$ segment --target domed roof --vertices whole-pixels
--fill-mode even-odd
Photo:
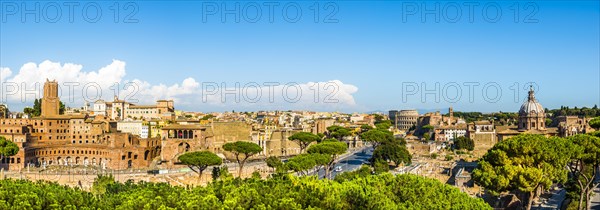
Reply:
[[[521,115],[525,115],[533,112],[534,113],[538,114],[539,113],[544,113],[544,110],[541,104],[537,102],[536,98],[535,100],[534,91],[532,87],[531,86],[529,93],[528,100],[523,103],[519,111],[520,116]]]

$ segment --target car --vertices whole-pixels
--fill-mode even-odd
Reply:
[[[334,170],[334,171],[339,172],[343,171],[343,170],[341,166],[337,166]]]

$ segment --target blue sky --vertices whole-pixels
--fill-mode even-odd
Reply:
[[[456,1],[462,14],[456,22],[456,5],[446,1],[345,1],[329,3],[324,1],[279,2],[274,8],[273,23],[269,19],[269,12],[265,2],[232,1],[222,2],[196,2],[182,1],[174,3],[160,1],[138,2],[126,7],[126,2],[107,1],[97,2],[102,14],[94,24],[85,20],[82,7],[88,6],[88,19],[93,19],[95,7],[82,3],[74,9],[73,23],[69,21],[68,8],[60,1],[62,14],[54,24],[46,19],[53,19],[55,8],[47,2],[19,2],[1,1],[0,6],[0,67],[11,69],[12,74],[2,76],[2,81],[29,81],[15,79],[23,65],[31,62],[39,65],[46,60],[62,64],[69,63],[82,65],[81,72],[93,72],[109,65],[116,60],[126,63],[124,81],[138,80],[148,83],[147,87],[180,84],[188,77],[198,83],[209,82],[232,84],[254,82],[300,83],[336,81],[355,88],[345,89],[347,97],[335,105],[306,102],[289,106],[293,108],[345,112],[416,108],[421,109],[444,109],[450,106],[463,111],[517,111],[526,95],[527,82],[535,82],[539,89],[536,95],[544,107],[556,108],[562,105],[590,107],[600,103],[600,6],[598,1],[536,1],[532,3],[513,1],[483,1],[474,6],[471,22],[466,1]],[[286,103],[280,101],[272,106],[234,103],[185,103],[198,95],[165,92],[167,97],[173,96],[181,109],[199,111],[286,109]],[[422,100],[421,89],[412,96],[402,86],[419,84],[431,90],[437,82],[441,87],[433,92],[442,98],[436,103],[434,94],[429,94]],[[26,15],[23,22],[23,7],[34,8],[36,3],[40,4],[40,21],[36,24],[34,15]],[[234,15],[229,14],[222,20],[221,10],[234,8],[238,3],[240,20],[237,24]],[[468,98],[466,82],[478,82],[471,102]],[[289,21],[295,17],[295,6],[300,6],[302,15],[296,23]],[[10,106],[18,108],[28,104],[19,101],[5,100]],[[434,9],[437,3],[439,22],[434,14],[423,14],[424,9]],[[247,20],[256,17],[255,5],[261,6],[260,17],[256,23]],[[114,23],[115,3],[120,7],[118,23]],[[134,23],[123,20],[135,9]],[[457,99],[454,85],[460,84],[462,95]],[[318,23],[314,22],[315,4],[319,7]],[[483,95],[485,84],[492,86],[487,97]],[[514,99],[515,84],[519,87],[518,101]],[[502,89],[502,95],[497,99],[494,88]],[[494,20],[498,9],[503,14]],[[515,22],[516,4],[519,12]],[[151,97],[151,92],[140,97]]]

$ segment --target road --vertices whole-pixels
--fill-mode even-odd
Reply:
[[[559,209],[562,203],[566,197],[566,190],[561,188],[561,189],[551,191],[551,197],[547,199],[543,202],[540,204],[532,204],[532,210],[548,210]]]
[[[352,171],[357,169],[360,168],[363,163],[368,163],[368,162],[371,157],[373,153],[373,149],[372,147],[368,147],[366,148],[358,151],[348,156],[341,159],[335,164],[334,169],[338,166],[342,168],[342,171],[338,172],[334,171],[332,173],[332,179],[338,174],[343,172]],[[323,170],[325,169],[319,170],[318,175],[320,178],[324,178],[325,174],[325,170]]]
[[[591,200],[591,209],[596,210],[600,210],[600,187],[596,187],[594,191],[594,194],[590,200]]]
[[[600,186],[599,186],[595,188],[592,196],[590,200],[591,200],[591,205],[590,203],[591,209],[596,210],[600,210]],[[600,182],[600,176],[596,176],[596,178],[595,183],[596,183]],[[600,169],[596,169],[599,170],[600,170]]]

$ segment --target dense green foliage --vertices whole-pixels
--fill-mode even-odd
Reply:
[[[325,175],[326,177],[330,177],[330,172],[332,171],[333,167],[334,166],[338,156],[346,152],[348,148],[348,146],[346,143],[342,142],[332,139],[329,140],[326,140],[318,144],[313,145],[309,147],[310,148],[306,151],[310,154],[322,154],[330,156],[330,160],[325,166]]]
[[[476,121],[487,120],[493,120],[499,125],[515,125],[518,119],[518,113],[508,112],[502,112],[485,114],[480,112],[454,112],[452,116],[462,118],[468,123]],[[445,115],[448,116],[448,114]]]
[[[210,114],[206,115],[205,115],[200,119],[203,120],[208,120],[215,117],[214,115]]]
[[[19,150],[18,145],[17,145],[13,142],[6,139],[5,137],[1,136],[0,137],[0,159],[4,157],[16,155],[17,154]]]
[[[66,186],[62,186],[55,183],[45,182],[34,182],[22,180],[17,180],[5,179],[0,181],[0,209],[95,209],[99,207],[99,202],[92,193],[86,192],[76,188],[71,188]]]
[[[361,134],[361,140],[372,143],[374,151],[371,161],[372,165],[379,171],[388,171],[388,162],[393,162],[397,165],[402,164],[410,164],[412,157],[410,153],[406,147],[406,141],[403,139],[396,139],[393,135],[393,133],[385,129],[378,127],[378,128],[370,130]]]
[[[296,141],[299,144],[301,152],[302,153],[311,143],[319,141],[322,138],[317,135],[309,132],[298,132],[287,138],[292,141]]]
[[[465,121],[469,123],[470,122],[486,119],[484,118],[489,117],[480,112],[463,112],[455,111],[454,113],[453,111],[453,116],[456,117],[465,119]],[[445,115],[448,116],[448,114]]]
[[[381,173],[387,172],[390,170],[389,163],[386,161],[382,159],[372,159],[373,163],[372,163],[374,170],[374,172],[378,174]]]
[[[334,138],[340,140],[342,140],[343,137],[350,136],[351,134],[350,130],[346,128],[341,126],[333,125],[334,126],[327,127],[329,137]]]
[[[376,129],[387,130],[392,126],[392,122],[389,120],[385,120],[381,121],[375,124]]]
[[[434,127],[431,125],[426,125],[421,128],[426,132],[433,131]]]
[[[585,209],[585,207],[590,205],[591,194],[593,191],[600,183],[594,184],[594,178],[598,176],[596,168],[600,167],[600,138],[592,135],[584,135],[580,134],[567,138],[576,145],[572,151],[571,161],[568,165],[568,167],[571,172],[571,179],[567,186],[570,192],[567,196],[577,201],[578,201],[576,206],[580,209]],[[587,204],[583,202],[587,200]]]
[[[454,149],[461,150],[466,150],[473,151],[474,149],[474,142],[472,139],[462,136],[457,138],[454,141]]]
[[[477,169],[474,170],[472,176],[475,182],[493,194],[504,192],[515,191],[527,196],[524,203],[526,208],[529,209],[538,189],[549,189],[552,183],[564,183],[567,179],[568,170],[565,167],[572,157],[572,153],[575,149],[572,143],[562,138],[549,138],[539,135],[524,134],[516,136],[500,142],[487,152],[479,162]]]
[[[301,154],[293,157],[288,160],[284,165],[286,170],[290,170],[301,173],[303,175],[308,175],[309,171],[313,169],[318,166],[327,166],[331,162],[332,156],[325,154],[313,153],[311,154]]]
[[[393,139],[395,140],[385,142],[380,145],[375,149],[373,153],[372,160],[376,161],[377,160],[383,160],[387,162],[393,162],[397,165],[404,164],[411,164],[412,157],[410,153],[406,147],[406,142],[402,139]]]
[[[192,152],[186,153],[178,157],[178,159],[182,164],[187,165],[190,169],[199,174],[199,178],[201,178],[203,171],[209,166],[222,165],[222,159],[214,153],[207,151],[199,151],[197,152]]]
[[[597,117],[595,118],[591,120],[590,119],[589,125],[593,128],[597,130],[599,130],[600,128],[600,117]]]
[[[37,99],[34,101],[33,112],[33,116],[40,116],[41,114],[41,99]]]
[[[561,106],[561,109],[546,110],[546,113],[552,114],[552,116],[579,116],[592,117],[596,117],[600,116],[600,108],[599,110],[596,104],[595,106],[591,108],[585,107],[580,108],[576,107],[571,108],[567,106]]]
[[[361,134],[361,138],[363,141],[370,142],[373,146],[375,148],[381,144],[385,142],[393,141],[394,138],[392,133],[390,131],[379,129],[373,129]]]
[[[284,164],[278,157],[274,156],[269,156],[265,161],[268,167],[272,168],[279,172],[281,172],[283,169]]]
[[[101,197],[77,189],[46,182],[34,182],[19,180],[0,180],[0,209],[252,209],[387,209],[491,209],[483,200],[470,197],[457,189],[434,180],[411,175],[394,176],[390,174],[371,176],[365,174],[336,182],[325,179],[320,180],[313,177],[300,177],[286,176],[264,180],[253,178],[244,180],[230,179],[214,182],[205,187],[197,187],[188,189],[181,187],[175,187],[162,183],[125,183],[109,182],[105,184],[105,192]]]
[[[373,127],[366,124],[362,124],[360,128],[361,128],[361,133],[366,132],[373,129]]]
[[[363,165],[357,170],[344,172],[335,176],[334,180],[338,182],[350,181],[351,180],[360,177],[365,177],[369,176],[375,172],[367,165]]]

